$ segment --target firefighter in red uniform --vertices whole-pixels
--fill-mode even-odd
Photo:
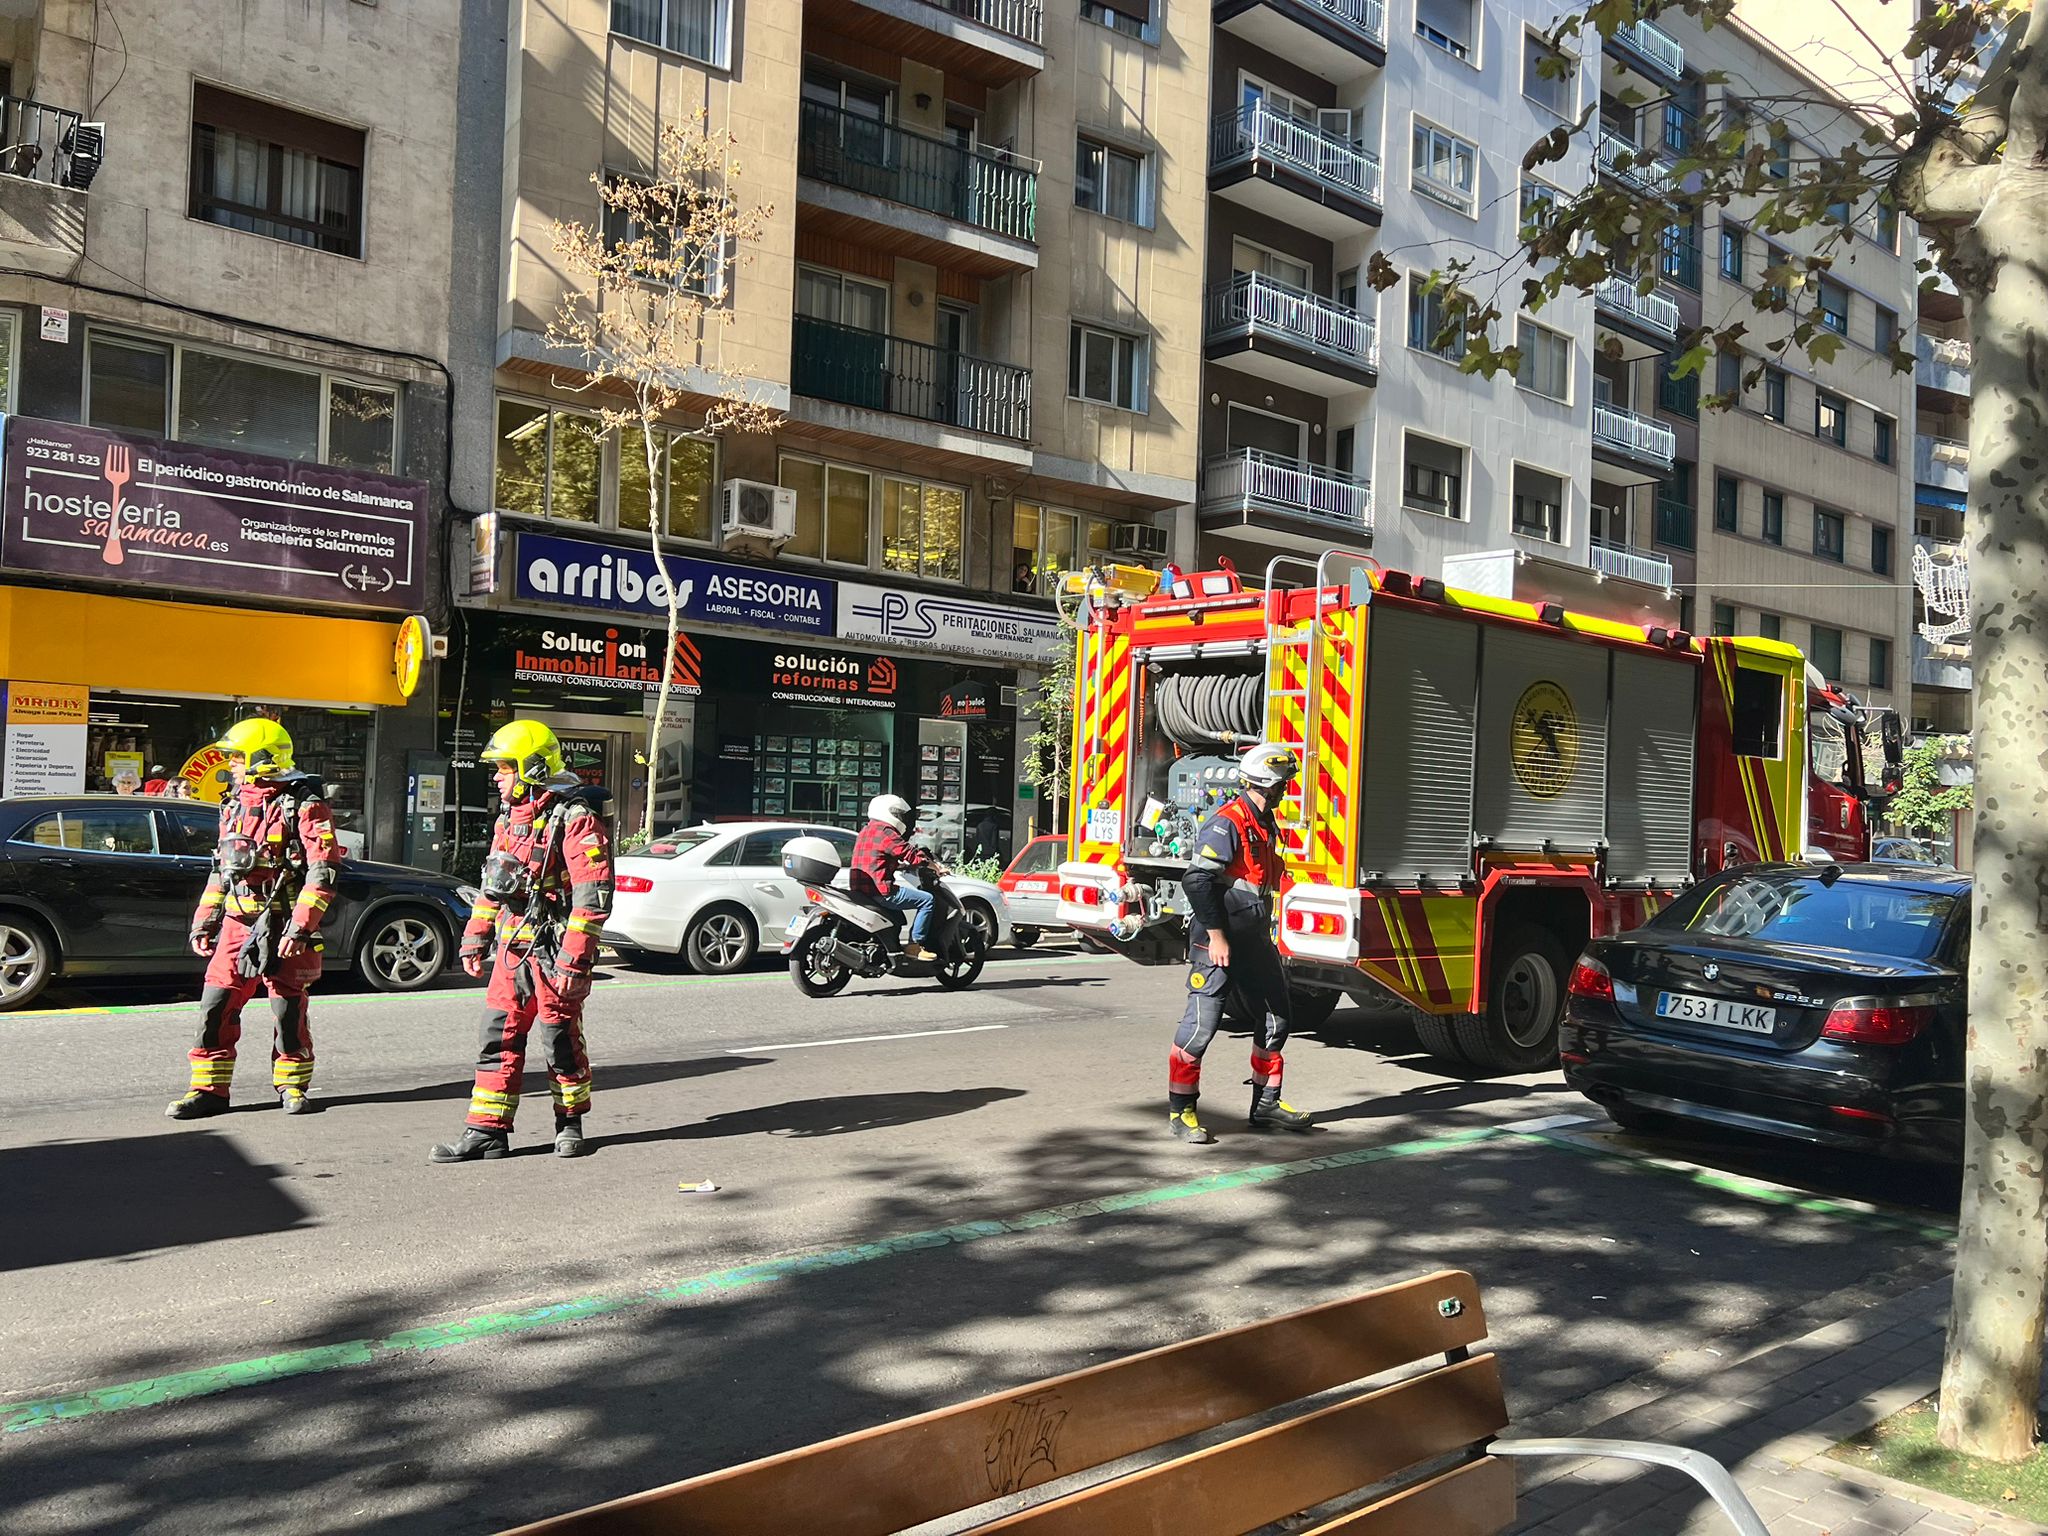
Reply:
[[[1310,1116],[1281,1100],[1282,1049],[1290,1028],[1288,990],[1271,930],[1271,903],[1282,873],[1273,810],[1300,769],[1296,755],[1285,746],[1268,742],[1252,747],[1238,762],[1242,793],[1218,808],[1201,826],[1183,883],[1190,909],[1188,1000],[1169,1057],[1169,1124],[1176,1138],[1199,1145],[1215,1139],[1196,1117],[1202,1059],[1224,1015],[1231,988],[1258,1019],[1251,1056],[1253,1094],[1248,1119],[1251,1128],[1310,1129]]]
[[[491,951],[482,1047],[465,1128],[458,1142],[434,1146],[429,1160],[440,1163],[504,1157],[519,1100],[529,1031],[538,1020],[542,1033],[555,1109],[554,1151],[561,1157],[578,1157],[588,1150],[581,1123],[590,1105],[592,1076],[582,1028],[582,1012],[613,890],[609,835],[601,810],[608,794],[567,774],[560,745],[552,730],[536,721],[514,720],[494,734],[479,759],[493,765],[503,810],[496,823],[476,903],[462,941],[461,958],[468,975],[481,976]]]
[[[291,737],[277,721],[256,717],[236,723],[218,743],[228,758],[231,788],[222,808],[219,840],[205,889],[192,921],[190,943],[196,953],[208,957],[198,1038],[190,1053],[189,1091],[166,1109],[171,1119],[197,1119],[227,1112],[244,1007],[260,987],[270,994],[276,1025],[271,1082],[287,1114],[304,1113],[314,1060],[308,1017],[308,989],[323,970],[318,931],[335,888],[342,857],[318,778],[294,771]]]

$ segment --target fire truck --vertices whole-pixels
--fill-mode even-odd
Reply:
[[[1276,812],[1286,871],[1276,905],[1277,940],[1295,1000],[1296,1025],[1320,1022],[1346,993],[1409,1006],[1426,1051],[1484,1071],[1518,1071],[1553,1062],[1569,967],[1589,939],[1639,926],[1689,883],[1741,862],[1867,858],[1871,821],[1886,792],[1866,785],[1863,742],[1871,723],[1853,698],[1824,682],[1793,646],[1757,637],[1708,637],[1466,591],[1334,552],[1316,563],[1279,556],[1256,589],[1229,568],[1127,582],[1081,579],[1067,859],[1059,866],[1060,920],[1142,964],[1182,963],[1189,910],[1180,884],[1199,824],[1236,791],[1235,756],[1255,740],[1276,739],[1299,753],[1302,774]],[[1886,762],[1897,763],[1903,736],[1891,714],[1881,720]]]

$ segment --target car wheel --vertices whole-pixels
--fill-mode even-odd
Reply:
[[[962,903],[968,924],[981,940],[982,948],[985,952],[995,949],[999,928],[998,921],[992,909],[986,902],[971,898]]]
[[[402,908],[374,912],[357,947],[355,965],[367,984],[376,991],[395,992],[418,990],[439,977],[448,959],[449,944],[446,931],[437,920],[420,909]]]
[[[708,909],[693,920],[685,936],[683,951],[693,969],[700,974],[728,974],[744,968],[755,955],[756,939],[753,924],[744,912],[735,907],[720,906]]]
[[[819,952],[821,942],[828,935],[824,929],[815,929],[800,938],[790,954],[788,965],[793,982],[807,997],[820,998],[832,997],[847,985],[852,975],[850,969],[838,961],[824,958]]]
[[[1418,1015],[1413,1022],[1419,1045],[1425,1053],[1461,1069],[1470,1065],[1463,1053],[1452,1018],[1430,1015]]]
[[[969,986],[981,973],[988,949],[977,928],[962,928],[956,938],[954,947],[935,967],[935,978],[942,990],[959,990]]]
[[[56,972],[57,952],[55,944],[39,922],[18,914],[0,914],[0,1010],[12,1010],[26,1007],[42,993]]]
[[[1504,929],[1492,952],[1486,1013],[1459,1015],[1454,1023],[1459,1048],[1469,1063],[1482,1072],[1501,1074],[1528,1071],[1556,1065],[1559,1027],[1563,1016],[1567,959],[1562,945],[1551,932],[1531,925]]]
[[[1326,988],[1294,987],[1289,989],[1290,1027],[1295,1030],[1315,1029],[1326,1023],[1344,998],[1344,993]]]
[[[1012,945],[1020,949],[1030,948],[1041,937],[1039,929],[1031,927],[1012,927]]]

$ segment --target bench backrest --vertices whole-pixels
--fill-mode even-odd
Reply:
[[[1131,1536],[1155,1530],[1181,1536],[1239,1533],[1491,1437],[1507,1424],[1495,1357],[1465,1355],[1487,1332],[1475,1282],[1463,1271],[1444,1271],[1288,1315],[1169,1346],[702,1476],[520,1528],[514,1536],[789,1536],[882,1536],[1433,1357],[1454,1356],[1450,1364],[1206,1449],[1025,1509],[986,1528],[1035,1536]],[[1482,1459],[1376,1507],[1393,1523],[1329,1524],[1330,1536],[1391,1536],[1413,1529],[1458,1536],[1457,1508],[1512,1506],[1512,1478],[1500,1464]],[[1470,1530],[1498,1530],[1506,1517]]]

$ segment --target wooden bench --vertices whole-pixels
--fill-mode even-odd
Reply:
[[[1667,1465],[1689,1474],[1716,1500],[1741,1536],[1767,1536],[1765,1527],[1722,1466],[1700,1453],[1637,1441],[1501,1441],[1508,1422],[1497,1356],[1472,1350],[1487,1334],[1476,1283],[1466,1272],[1444,1271],[1270,1320],[1176,1344],[712,1473],[519,1528],[519,1536],[882,1536],[1005,1499],[1005,1508],[970,1528],[980,1536],[1241,1536],[1296,1513],[1370,1490],[1370,1497],[1312,1524],[1302,1536],[1483,1536],[1508,1529],[1516,1515],[1512,1456],[1615,1456]],[[1076,1487],[1074,1476],[1147,1452],[1157,1456],[1138,1468]],[[1260,1422],[1222,1440],[1207,1433],[1257,1416]],[[1016,1509],[1013,1494],[1064,1483]],[[1367,1379],[1419,1366],[1375,1388]],[[1199,1449],[1173,1444],[1201,1434]]]

